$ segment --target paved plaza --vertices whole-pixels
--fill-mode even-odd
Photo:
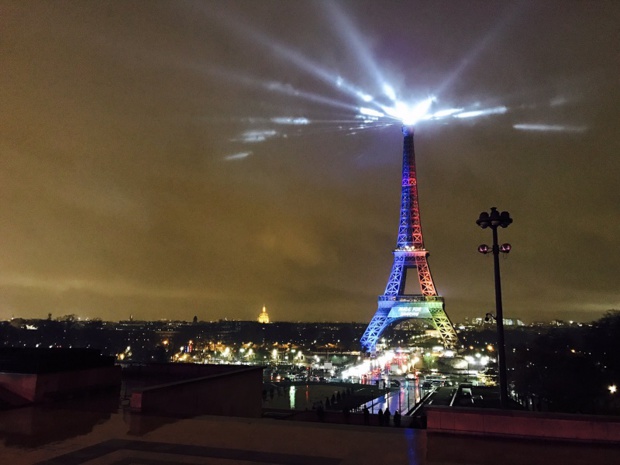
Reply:
[[[427,434],[425,430],[331,423],[293,421],[264,418],[242,418],[207,416],[182,419],[134,414],[126,410],[97,405],[65,403],[59,406],[29,407],[0,412],[0,455],[3,464],[90,465],[136,465],[207,464],[211,465],[254,464],[318,464],[385,465],[389,464],[444,465],[454,464],[473,465],[545,465],[559,463],[563,465],[617,465],[620,461],[620,445],[515,440]]]

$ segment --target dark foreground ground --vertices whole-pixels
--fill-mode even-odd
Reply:
[[[546,465],[551,464],[574,465],[617,465],[620,461],[620,445],[603,445],[578,443],[530,441],[428,434],[425,430],[312,421],[286,421],[270,418],[243,418],[204,416],[181,419],[133,414],[123,409],[99,410],[93,405],[73,405],[65,403],[52,408],[30,407],[0,412],[0,456],[2,464],[90,465],[125,464],[170,465],[174,464],[245,465],[261,464],[382,465],[394,464],[439,465],[457,464],[470,465]]]

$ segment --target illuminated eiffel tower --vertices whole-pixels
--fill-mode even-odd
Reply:
[[[427,259],[429,254],[424,246],[419,211],[415,157],[412,127],[403,126],[404,143],[403,152],[402,185],[400,221],[396,249],[393,251],[394,259],[391,272],[384,294],[378,297],[378,308],[361,339],[362,350],[373,355],[376,351],[376,345],[381,335],[390,324],[406,319],[428,319],[439,332],[445,348],[454,349],[458,341],[454,328],[444,308],[444,300],[437,293],[430,271]],[[413,269],[418,270],[416,275],[420,285],[420,294],[404,294],[408,271]]]

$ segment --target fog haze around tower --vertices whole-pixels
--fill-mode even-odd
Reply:
[[[76,314],[82,317],[156,319],[254,319],[264,303],[272,320],[370,321],[389,273],[398,225],[402,145],[400,122],[390,117],[390,109],[434,97],[431,116],[415,124],[415,141],[421,219],[434,280],[452,320],[481,316],[493,309],[492,262],[476,248],[490,239],[474,223],[480,212],[493,207],[510,211],[515,223],[500,236],[513,250],[501,264],[504,316],[532,320],[569,319],[592,320],[619,306],[620,158],[620,93],[620,3],[616,1],[435,2],[307,1],[110,2],[72,1],[27,3],[0,0],[0,318]]]

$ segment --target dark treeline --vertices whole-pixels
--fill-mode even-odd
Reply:
[[[620,393],[615,392],[614,386],[620,387],[620,311],[609,311],[603,318],[583,327],[561,327],[550,329],[527,342],[513,341],[514,345],[508,345],[507,355],[509,370],[508,376],[518,396],[531,402],[533,408],[558,412],[598,414],[620,414]]]

